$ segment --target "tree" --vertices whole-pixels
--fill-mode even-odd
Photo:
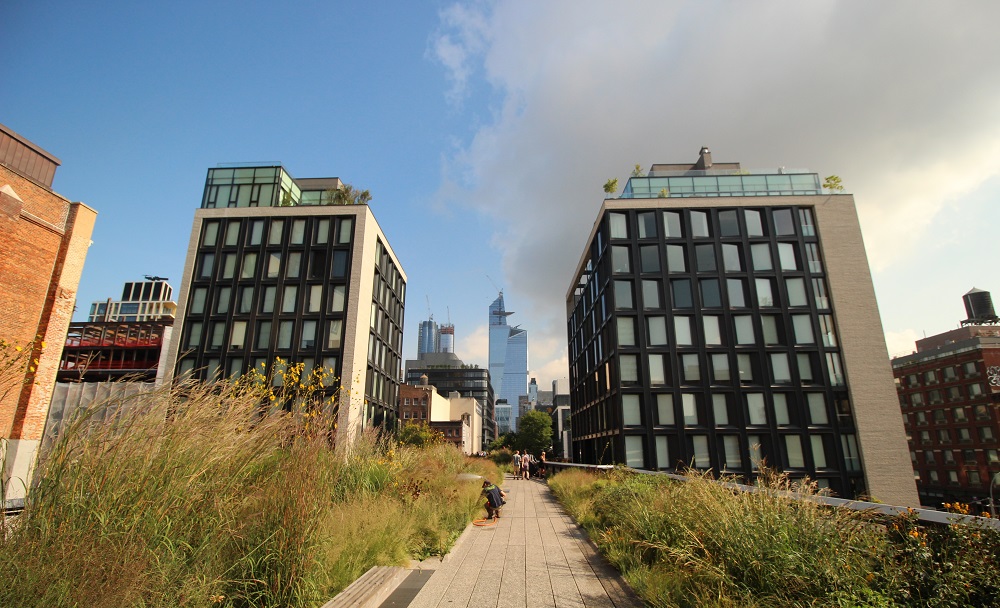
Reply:
[[[405,424],[399,432],[398,437],[399,443],[406,445],[412,445],[418,447],[424,447],[444,442],[443,436],[440,432],[433,429],[426,423],[415,423]]]
[[[605,183],[604,188],[605,193],[609,194],[613,194],[617,191],[618,187],[618,178],[611,178]]]
[[[520,416],[518,423],[517,443],[521,449],[536,455],[543,451],[550,449],[552,441],[552,420],[550,416],[538,410],[531,410]]]
[[[669,192],[667,188],[661,188],[661,189],[658,194],[658,198],[666,198],[669,196]]]
[[[844,189],[841,178],[836,175],[831,175],[826,177],[823,183],[823,188],[828,190],[832,192],[842,192]]]
[[[634,177],[644,177],[644,173],[643,172],[640,164],[636,163],[632,172],[631,176]]]
[[[324,194],[323,198],[325,204],[342,205],[351,205],[366,204],[371,200],[372,196],[368,190],[358,190],[350,184],[345,183],[340,188],[327,190]]]

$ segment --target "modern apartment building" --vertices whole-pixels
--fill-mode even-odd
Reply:
[[[520,412],[519,404],[522,396],[528,396],[528,345],[527,330],[507,324],[507,317],[514,314],[505,310],[502,290],[489,307],[489,370],[498,402],[502,400],[511,406],[511,430],[516,431]]]
[[[603,202],[567,295],[567,308],[574,462],[624,463],[642,469],[678,470],[691,467],[724,471],[751,481],[764,465],[798,478],[810,477],[839,497],[869,496],[894,504],[915,506],[918,501],[908,462],[904,429],[896,408],[892,376],[853,196],[823,192],[817,173],[782,170],[746,171],[737,163],[713,164],[709,150],[703,147],[695,164],[654,164],[647,175],[630,178],[621,197]]]
[[[332,371],[335,379],[327,390],[338,395],[339,436],[349,438],[358,428],[395,423],[398,399],[406,276],[368,204],[337,204],[343,185],[338,178],[293,178],[281,165],[224,167],[209,169],[200,209],[196,211],[180,290],[175,339],[170,342],[167,359],[176,373],[204,380],[242,375],[252,368],[279,373],[278,357],[287,364],[302,363],[306,374],[319,365]]]
[[[2,500],[24,499],[41,441],[59,366],[60,354],[73,313],[79,283],[97,215],[95,211],[82,203],[75,203],[53,191],[52,186],[59,159],[5,126],[0,124],[0,252],[0,336],[2,355],[11,365],[11,373],[0,386],[0,456],[6,492]]]
[[[990,485],[1000,473],[1000,415],[1000,328],[987,292],[974,290],[965,296],[969,318],[959,328],[918,340],[914,354],[893,358],[892,365],[908,440],[915,479],[922,505],[939,506],[945,502],[971,503],[986,507],[990,494]],[[970,304],[970,295],[982,300],[984,295],[988,305],[983,308],[987,313],[978,317]]]

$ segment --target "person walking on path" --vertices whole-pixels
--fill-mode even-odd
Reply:
[[[513,462],[514,476],[515,480],[520,478],[521,471],[522,457],[519,451],[515,450],[513,457]]]
[[[546,452],[542,451],[540,455],[540,460],[538,468],[539,474],[540,477],[545,478],[547,474],[546,463]]]
[[[530,479],[530,468],[531,456],[526,450],[521,459],[521,473],[522,479]]]

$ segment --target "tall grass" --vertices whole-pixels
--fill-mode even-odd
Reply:
[[[94,407],[73,422],[41,464],[24,513],[0,531],[0,579],[17,583],[0,585],[0,606],[319,606],[373,565],[404,565],[410,558],[445,552],[478,507],[479,484],[455,481],[459,471],[493,474],[489,462],[467,460],[450,445],[421,450],[397,447],[373,433],[361,435],[348,450],[331,446],[323,416],[311,412],[290,413],[260,409],[267,398],[260,388],[247,383],[193,386],[136,395],[131,403],[113,402]]]
[[[998,605],[1000,535],[996,531],[956,526],[925,530],[917,528],[912,518],[901,518],[886,525],[866,514],[829,508],[812,501],[791,501],[781,496],[790,490],[809,496],[816,487],[791,484],[785,477],[774,475],[762,481],[763,493],[734,492],[704,475],[686,483],[620,471],[601,477],[578,471],[566,471],[551,478],[550,484],[557,496],[644,599],[653,606],[977,606]]]

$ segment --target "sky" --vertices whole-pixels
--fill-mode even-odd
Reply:
[[[408,276],[403,359],[416,358],[418,323],[431,315],[456,327],[456,353],[467,362],[487,367],[488,306],[502,288],[510,322],[529,330],[529,374],[544,389],[567,374],[565,298],[610,177],[624,184],[635,164],[694,162],[702,145],[711,148],[715,162],[739,162],[747,169],[806,168],[825,176],[836,174],[856,200],[890,356],[911,353],[915,339],[955,328],[965,316],[961,296],[974,287],[1000,294],[1000,278],[992,262],[1000,197],[1000,4],[992,0],[948,2],[916,0],[854,1],[594,1],[410,2],[106,1],[6,0],[0,5],[0,122],[62,160],[53,190],[99,211],[78,294],[76,320],[85,320],[91,301],[120,298],[122,284],[149,275],[167,277],[178,292],[194,211],[199,206],[207,169],[222,163],[280,161],[293,177],[334,177],[372,192],[372,210]]]

